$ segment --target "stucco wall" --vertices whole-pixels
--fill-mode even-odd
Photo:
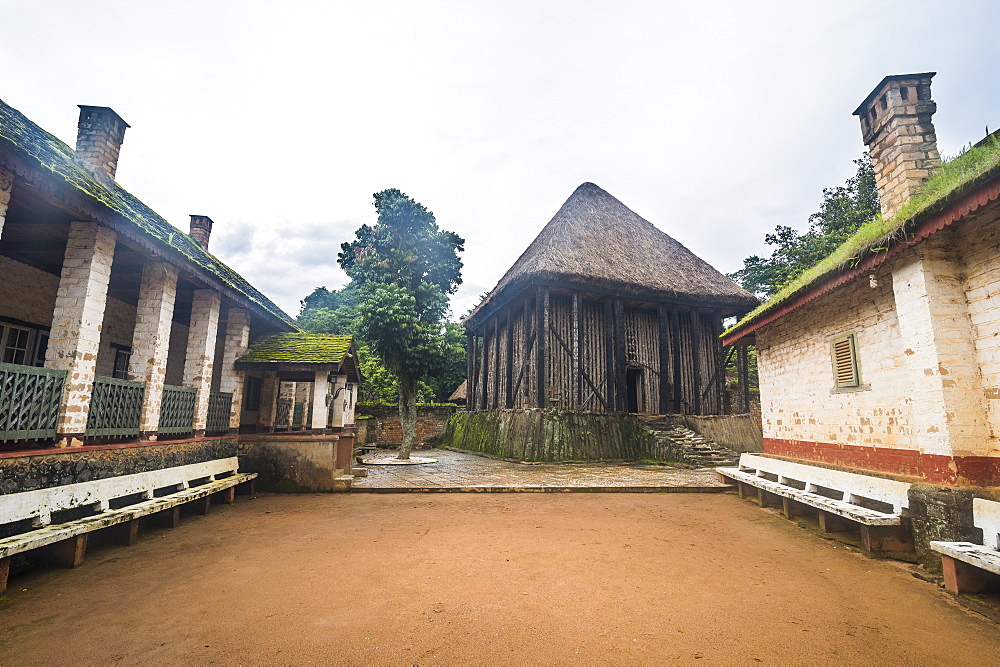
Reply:
[[[0,315],[32,323],[42,327],[50,327],[59,281],[59,277],[0,255]]]
[[[907,394],[905,352],[901,344],[894,306],[891,274],[884,268],[875,275],[879,286],[871,288],[868,280],[860,280],[819,298],[759,331],[757,339],[763,434],[766,438],[912,449],[916,447],[911,432],[911,402]],[[830,341],[832,337],[852,332],[856,334],[861,380],[866,389],[835,393]]]

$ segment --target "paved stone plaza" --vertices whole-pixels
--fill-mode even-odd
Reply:
[[[418,450],[414,456],[437,458],[437,463],[414,465],[364,465],[369,476],[355,480],[354,490],[376,492],[409,491],[539,491],[670,492],[718,492],[728,487],[719,482],[711,469],[696,470],[659,465],[627,463],[521,463],[446,450]],[[369,461],[396,457],[397,450],[379,450],[364,459]]]

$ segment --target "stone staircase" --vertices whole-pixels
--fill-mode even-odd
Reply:
[[[657,443],[656,449],[664,460],[676,461],[698,467],[735,466],[739,459],[739,454],[687,428],[664,421],[646,421],[647,428],[653,433]]]

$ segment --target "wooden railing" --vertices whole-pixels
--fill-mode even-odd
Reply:
[[[140,424],[145,383],[98,376],[94,382],[85,434],[88,437],[122,437],[139,436]]]
[[[0,363],[0,442],[49,438],[56,437],[59,411],[66,371]]]
[[[197,389],[179,386],[164,385],[158,429],[159,434],[187,434],[193,432],[194,409],[197,396]]]
[[[210,392],[206,429],[206,433],[212,434],[225,433],[229,431],[230,425],[230,417],[233,397],[231,393],[217,392]]]

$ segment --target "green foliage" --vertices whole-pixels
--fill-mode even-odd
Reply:
[[[448,311],[448,297],[460,286],[462,264],[458,254],[464,249],[464,240],[454,233],[438,229],[433,213],[395,188],[375,194],[375,206],[379,215],[377,225],[358,228],[354,242],[344,243],[338,261],[351,278],[359,294],[359,334],[379,357],[386,368],[403,381],[414,381],[427,375],[441,373],[448,365],[448,351],[455,351],[445,334],[444,319]]]
[[[311,333],[328,333],[336,335],[346,335],[357,336],[358,300],[357,290],[350,284],[339,291],[318,287],[302,301],[297,323],[304,330]]]
[[[359,388],[359,401],[370,403],[389,403],[394,404],[398,403],[399,383],[398,378],[382,364],[377,355],[373,353],[369,346],[363,345],[358,349],[360,368],[364,379]],[[417,401],[422,402],[432,401],[436,396],[433,389],[422,379],[417,385]]]
[[[729,276],[748,290],[762,297],[770,297],[840,246],[865,223],[879,214],[879,203],[873,170],[869,156],[865,154],[854,163],[858,166],[857,173],[842,186],[824,189],[820,210],[809,217],[809,228],[801,235],[789,226],[777,226],[773,233],[764,235],[766,243],[775,248],[769,257],[752,256],[744,259],[744,268]]]

